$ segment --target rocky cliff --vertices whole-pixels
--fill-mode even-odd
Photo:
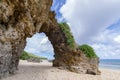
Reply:
[[[53,66],[60,67],[64,69],[68,69],[75,72],[82,73],[98,74],[99,73],[98,68],[98,59],[90,59],[86,57],[85,56],[81,51],[76,48],[73,50],[71,50],[66,42],[66,37],[62,30],[59,26],[55,18],[55,13],[50,11],[50,8],[52,4],[52,0],[0,0],[0,77],[2,77],[9,74],[14,74],[18,68],[19,61],[19,57],[23,50],[26,44],[26,38],[29,37],[30,37],[37,32],[44,32],[48,37],[52,44],[54,48],[55,55],[55,59],[53,63]]]

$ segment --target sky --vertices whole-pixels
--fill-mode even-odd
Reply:
[[[69,25],[71,29],[72,34],[73,34],[75,39],[77,43],[81,45],[83,44],[87,44],[91,45],[94,49],[97,55],[102,59],[120,59],[120,4],[120,0],[81,0],[54,0],[53,3],[53,7],[52,5],[51,10],[56,12],[56,18],[58,22],[67,22]],[[38,34],[38,33],[31,38],[27,39],[27,45],[25,49],[26,51],[40,55],[47,55],[48,58],[54,58],[50,56],[50,54],[54,54],[53,48],[51,44],[44,34]],[[41,40],[43,40],[44,43],[44,39],[46,39],[46,44],[42,45],[42,44]],[[43,36],[42,38],[39,36]],[[33,46],[34,44],[36,46]],[[32,45],[33,47],[31,48]],[[40,42],[41,44],[39,44]],[[49,46],[51,47],[48,47]]]

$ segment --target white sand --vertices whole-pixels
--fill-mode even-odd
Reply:
[[[101,75],[95,75],[83,74],[79,74],[63,70],[60,70],[56,68],[51,67],[52,64],[47,62],[37,63],[32,63],[25,61],[20,61],[19,71],[18,71],[16,75],[13,75],[5,78],[2,80],[120,80],[120,71],[107,69],[100,69],[102,73]]]

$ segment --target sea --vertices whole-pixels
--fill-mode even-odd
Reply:
[[[99,67],[101,68],[112,69],[116,70],[120,70],[120,59],[101,59],[100,62]]]

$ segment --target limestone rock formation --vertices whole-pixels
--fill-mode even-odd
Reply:
[[[19,57],[23,50],[26,44],[26,38],[29,37],[30,37],[37,32],[44,32],[48,37],[52,44],[54,48],[55,55],[55,59],[53,63],[53,66],[59,67],[80,73],[88,73],[97,74],[99,73],[98,68],[98,59],[88,59],[81,51],[76,48],[73,50],[70,49],[66,43],[66,39],[65,35],[59,26],[55,18],[55,13],[50,11],[50,8],[52,4],[52,0],[0,0],[0,77],[2,77],[8,74],[14,74],[18,68],[19,61]]]

